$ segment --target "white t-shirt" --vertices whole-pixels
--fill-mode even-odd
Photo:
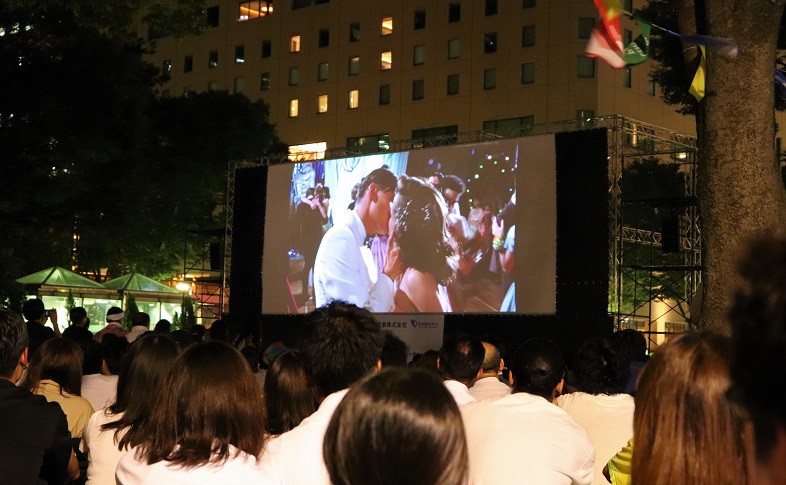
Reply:
[[[602,469],[609,460],[626,445],[628,441],[633,435],[633,422],[635,405],[633,397],[624,393],[612,395],[593,395],[581,392],[576,392],[558,397],[558,405],[563,409],[579,424],[584,427],[591,439],[596,452],[595,474],[594,485],[610,484],[602,474]]]
[[[101,430],[102,425],[119,420],[123,414],[112,414],[105,410],[101,410],[94,413],[90,418],[85,429],[81,445],[82,451],[88,454],[87,485],[94,485],[113,484],[115,479],[115,472],[118,463],[127,450],[119,451],[118,442],[126,432],[122,429],[115,440],[115,430]]]
[[[456,380],[445,380],[444,384],[447,389],[455,400],[457,405],[460,406],[476,401],[477,399],[471,395],[466,385]]]
[[[101,374],[92,374],[88,375],[84,375],[82,379],[81,396],[88,400],[95,411],[104,409],[114,403],[116,396],[116,392],[118,379],[117,375],[106,376]]]
[[[471,476],[473,485],[519,485],[523,484],[544,485],[588,485],[592,482],[595,454],[588,433],[564,411],[544,398],[526,393],[519,392],[494,400],[472,403],[460,408],[464,422],[468,448]]]
[[[476,381],[473,386],[469,389],[469,393],[477,400],[487,400],[494,399],[511,394],[511,388],[502,382],[496,377],[484,377]]]

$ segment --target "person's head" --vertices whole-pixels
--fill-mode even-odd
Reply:
[[[18,314],[4,307],[0,307],[0,378],[11,380],[20,366],[20,361],[22,365],[26,364],[26,356],[22,357],[28,345],[28,334],[26,326]]]
[[[482,343],[484,350],[484,356],[481,368],[482,374],[496,377],[503,367],[502,358],[499,349],[491,343],[484,341]]]
[[[77,396],[81,395],[81,388],[83,353],[78,344],[68,339],[60,338],[53,338],[44,342],[32,356],[28,367],[28,371],[20,386],[32,391],[38,388],[42,380],[49,379],[60,385],[61,393],[66,392]]]
[[[397,182],[396,176],[389,170],[384,168],[378,168],[369,173],[362,181],[358,191],[357,203],[355,209],[363,224],[367,234],[387,234],[390,215],[390,207],[395,193]]]
[[[623,329],[612,334],[609,338],[609,342],[615,350],[618,353],[629,362],[638,361],[646,361],[648,357],[647,352],[647,344],[646,339],[642,333],[633,329]]]
[[[440,184],[443,177],[443,174],[439,172],[434,172],[433,174],[429,176],[428,181],[429,183],[439,190],[440,188]]]
[[[228,333],[227,324],[222,320],[217,320],[212,323],[210,330],[210,340],[220,340],[228,343]]]
[[[732,331],[731,398],[742,405],[750,416],[754,430],[757,460],[765,469],[786,468],[771,459],[779,441],[777,437],[786,438],[786,395],[780,391],[786,384],[786,236],[782,233],[772,233],[764,235],[752,242],[738,265],[737,271],[739,276],[729,317]]]
[[[118,375],[122,366],[123,360],[128,350],[129,346],[127,339],[111,334],[106,334],[102,340],[104,360],[109,373],[113,375]]]
[[[433,275],[439,283],[444,285],[450,282],[455,276],[458,263],[455,244],[449,234],[446,223],[446,206],[443,198],[433,186],[421,180],[403,175],[399,178],[397,192],[393,201],[392,216],[388,230],[394,235],[395,244],[400,248],[400,258],[404,268],[412,268]]]
[[[37,298],[33,298],[25,301],[22,307],[22,312],[25,319],[32,322],[37,322],[42,320],[45,315],[45,309],[43,301]]]
[[[671,337],[654,353],[641,375],[635,401],[634,425],[635,447],[632,465],[632,476],[636,483],[642,485],[667,483],[714,484],[745,484],[745,477],[740,425],[725,395],[729,386],[729,365],[730,343],[727,337],[706,333],[688,333]]]
[[[191,327],[190,334],[197,342],[202,342],[205,338],[206,332],[206,328],[202,325],[196,324]]]
[[[370,376],[351,389],[341,402],[332,417],[323,442],[323,455],[332,483],[336,485],[350,485],[368,483],[383,485],[405,483],[415,485],[459,485],[468,481],[468,455],[463,425],[457,405],[438,377],[422,370],[402,368],[391,368]]]
[[[258,384],[240,352],[224,342],[210,341],[190,346],[177,358],[168,371],[161,386],[166,390],[154,407],[148,421],[140,427],[140,455],[148,463],[166,461],[173,466],[194,467],[216,463],[222,463],[230,457],[230,445],[253,456],[260,457],[265,444],[264,405]]]
[[[485,350],[482,343],[478,338],[467,335],[454,335],[445,339],[439,353],[437,364],[445,380],[455,380],[461,382],[470,387],[478,377],[485,354]]]
[[[560,392],[566,368],[564,357],[556,343],[552,341],[540,338],[533,338],[524,342],[516,351],[512,359],[508,364],[512,376],[513,392],[524,392],[542,397],[550,401]]]
[[[94,340],[86,340],[79,343],[84,355],[82,369],[82,374],[85,375],[99,374],[102,368],[102,364],[104,360],[104,356],[103,345]]]
[[[306,375],[305,364],[302,354],[297,350],[289,350],[278,356],[270,366],[265,377],[264,392],[267,414],[266,431],[272,435],[277,435],[290,430],[299,425],[301,421],[316,411],[319,403],[316,392]]]
[[[439,357],[439,351],[431,349],[419,354],[414,355],[412,360],[409,364],[410,367],[427,371],[433,373],[442,378],[442,374],[437,366],[437,361]]]
[[[459,177],[455,175],[444,175],[440,182],[444,195],[448,205],[454,204],[459,198],[466,188],[464,181]]]
[[[408,354],[408,348],[407,344],[390,331],[384,331],[384,342],[380,357],[380,360],[383,368],[392,366],[405,367],[407,366]]]
[[[171,330],[171,321],[164,319],[160,319],[156,324],[154,328],[154,332],[161,334],[170,334]]]
[[[612,395],[624,392],[630,375],[630,362],[617,352],[606,339],[594,338],[584,342],[578,350],[574,360],[573,370],[578,389],[583,392],[595,395],[601,394]]]
[[[369,311],[343,301],[335,300],[313,311],[308,317],[305,334],[299,347],[303,353],[306,363],[307,372],[321,397],[346,388],[375,369],[378,365],[383,342],[383,335],[379,324]]]
[[[70,310],[69,315],[70,320],[73,325],[83,327],[85,328],[89,326],[89,321],[86,310],[82,307],[75,307]]]
[[[143,326],[149,328],[150,324],[150,317],[148,313],[140,312],[133,315],[132,322],[133,326]]]
[[[311,187],[306,190],[305,198],[309,199],[313,199],[315,195],[315,188],[313,187]]]
[[[125,316],[121,308],[112,306],[114,307],[109,308],[107,312],[106,319],[107,324],[111,323],[115,323],[121,325]]]

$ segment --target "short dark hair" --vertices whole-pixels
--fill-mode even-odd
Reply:
[[[370,311],[343,301],[335,300],[313,311],[308,317],[305,334],[299,347],[303,352],[306,362],[306,370],[322,397],[346,388],[373,370],[379,360],[383,343],[383,338],[380,326]]]
[[[84,355],[83,359],[82,370],[83,375],[97,374],[101,372],[102,363],[104,359],[104,348],[102,344],[92,339],[77,342],[82,349]]]
[[[372,183],[379,187],[380,191],[395,191],[397,184],[397,178],[391,171],[386,168],[379,168],[372,171],[364,177],[360,184],[356,200],[362,200]]]
[[[574,360],[573,370],[578,389],[583,392],[594,395],[603,394],[610,395],[624,393],[630,374],[630,365],[628,360],[614,349],[606,339],[600,338],[595,338],[585,341],[578,350]]]
[[[135,314],[134,313],[132,320],[133,326],[144,326],[149,327],[150,321],[150,315],[144,312],[140,312]]]
[[[637,361],[646,361],[648,357],[647,352],[647,344],[646,339],[642,333],[633,329],[622,329],[612,334],[609,338],[610,344],[615,348],[616,352],[622,355],[628,362]]]
[[[27,373],[19,385],[33,392],[39,387],[42,380],[49,379],[59,384],[61,388],[60,393],[67,392],[73,395],[81,396],[81,388],[83,353],[78,344],[68,339],[60,338],[53,338],[45,341],[33,355],[30,360]]]
[[[37,321],[41,319],[45,313],[45,309],[43,301],[37,298],[33,298],[25,301],[22,306],[22,312],[26,320],[31,321]]]
[[[406,367],[408,362],[408,347],[406,343],[390,331],[384,331],[384,342],[380,357],[382,367],[389,367],[391,366]]]
[[[737,271],[740,276],[729,317],[732,330],[731,389],[729,395],[735,401],[742,404],[750,415],[755,428],[756,454],[760,461],[767,461],[778,440],[778,429],[786,429],[786,394],[772,389],[782,389],[786,380],[786,289],[786,232],[769,232],[752,241],[738,265]]]
[[[443,176],[440,182],[441,188],[444,190],[450,189],[458,193],[462,193],[466,190],[466,186],[463,180],[457,176],[452,174]]]
[[[171,321],[164,319],[160,319],[156,324],[154,328],[154,332],[162,334],[171,334]]]
[[[123,360],[129,348],[129,343],[126,338],[111,334],[105,334],[102,340],[104,360],[110,373],[114,375],[118,375],[121,369]]]
[[[439,367],[442,374],[445,379],[452,379],[463,383],[469,385],[477,375],[481,367],[485,354],[485,350],[481,342],[478,338],[467,335],[452,335],[445,340],[439,354]]]
[[[70,322],[74,325],[81,325],[82,320],[87,317],[87,311],[82,307],[75,307],[70,310],[69,315]]]
[[[323,443],[324,460],[333,485],[345,485],[363,483],[388,484],[406,483],[416,485],[450,485],[466,483],[468,479],[468,454],[464,430],[459,410],[454,400],[436,375],[422,370],[403,368],[390,368],[369,376],[349,391],[336,409],[328,426]]]
[[[319,404],[316,390],[309,381],[306,373],[304,359],[299,350],[289,350],[279,355],[270,365],[265,378],[264,389],[264,396],[267,413],[266,431],[272,435],[281,434],[294,428],[304,419],[315,412]]]
[[[19,364],[19,360],[28,344],[28,333],[25,324],[17,313],[10,310],[4,307],[0,307],[0,377],[9,378],[11,377]]]
[[[543,397],[548,400],[552,399],[553,393],[559,383],[564,376],[566,367],[564,358],[557,344],[552,341],[541,338],[533,338],[524,342],[516,351],[509,365],[514,378],[513,392],[525,392]]]

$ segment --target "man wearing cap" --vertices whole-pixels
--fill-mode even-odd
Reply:
[[[115,307],[111,307],[107,312],[106,319],[107,323],[105,327],[95,334],[95,340],[102,343],[103,336],[110,333],[120,337],[125,337],[128,332],[122,325],[124,314],[121,308]]]

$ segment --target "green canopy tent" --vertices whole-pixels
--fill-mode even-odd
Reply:
[[[180,312],[184,296],[183,292],[137,273],[131,273],[110,280],[104,283],[105,286],[118,292],[120,298],[125,300],[132,295],[139,312],[147,312],[154,324],[158,319],[173,319],[175,312]]]

